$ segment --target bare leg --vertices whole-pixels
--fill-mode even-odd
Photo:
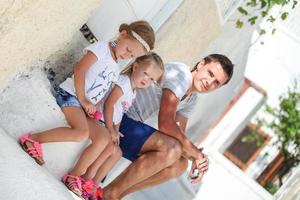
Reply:
[[[171,165],[175,162],[181,157],[182,151],[180,143],[177,140],[170,137],[157,131],[150,136],[142,148],[141,153],[142,155],[136,160],[122,173],[111,183],[106,187],[104,189],[104,199],[109,200],[116,200],[120,199],[121,195],[130,188],[135,185],[143,181]]]
[[[83,176],[86,180],[92,179],[94,177],[98,170],[102,165],[102,164],[106,162],[109,157],[110,157],[113,152],[114,144],[110,141],[103,151],[102,151],[100,155],[98,153],[98,156],[96,160],[89,166],[86,172]]]
[[[174,163],[174,164],[162,170],[156,174],[141,182],[133,186],[125,191],[121,196],[122,197],[123,197],[130,193],[141,190],[147,188],[157,185],[158,185],[172,179],[180,176],[186,170],[188,163],[186,158],[182,157],[181,158]]]
[[[120,147],[115,145],[115,148],[112,155],[107,159],[103,165],[101,165],[99,169],[98,169],[96,174],[94,178],[93,178],[96,183],[99,183],[108,173],[121,157],[122,156],[122,152],[120,148]]]
[[[86,121],[87,118],[82,108],[73,106],[68,106],[70,107],[63,107],[62,110],[65,116],[68,123],[71,127],[71,128],[67,127],[63,127],[57,128],[52,129],[38,133],[30,135],[30,138],[41,143],[54,142],[75,141],[82,141],[88,138],[89,134],[89,132],[88,125]]]
[[[89,166],[96,160],[98,156],[105,148],[110,141],[111,137],[106,128],[105,128],[100,125],[99,125],[97,121],[92,119],[88,119],[90,138],[92,142],[83,152],[80,156],[80,157],[73,169],[70,172],[70,174],[78,176],[84,174]]]

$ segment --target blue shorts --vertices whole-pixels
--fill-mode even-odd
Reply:
[[[56,99],[57,104],[61,107],[60,108],[71,106],[81,107],[81,105],[79,101],[76,96],[73,95],[68,93],[68,92],[61,88],[59,88],[57,92]],[[105,122],[101,120],[99,120],[100,125],[103,127],[105,127]]]
[[[57,92],[56,99],[57,104],[62,108],[68,106],[72,106],[81,107],[80,103],[77,98],[76,96],[70,94],[61,88],[59,88]]]
[[[125,136],[120,138],[120,149],[121,147],[123,153],[123,157],[129,160],[133,161],[137,159],[141,150],[142,147],[146,141],[151,135],[153,133],[157,130],[150,126],[143,123],[139,121],[134,120],[130,118],[125,114],[124,114],[121,122],[119,131]]]

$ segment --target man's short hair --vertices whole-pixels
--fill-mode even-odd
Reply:
[[[211,62],[219,62],[222,67],[224,71],[227,75],[228,77],[227,81],[222,85],[224,85],[228,83],[232,77],[233,73],[233,69],[234,65],[229,58],[223,55],[219,54],[211,54],[202,59],[204,60],[204,64],[207,64]],[[199,63],[200,62],[196,63],[196,64],[192,70],[192,71],[196,70],[197,66]]]

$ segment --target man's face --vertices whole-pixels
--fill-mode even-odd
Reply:
[[[208,92],[216,89],[220,87],[228,80],[228,76],[227,75],[224,71],[220,63],[218,62],[212,62],[205,64],[204,65],[204,61],[201,61],[197,66],[196,74],[194,77],[193,83],[193,87],[199,92]]]

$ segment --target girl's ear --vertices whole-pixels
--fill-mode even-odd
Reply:
[[[137,62],[134,62],[132,66],[132,70],[133,72],[137,70],[138,66]]]

